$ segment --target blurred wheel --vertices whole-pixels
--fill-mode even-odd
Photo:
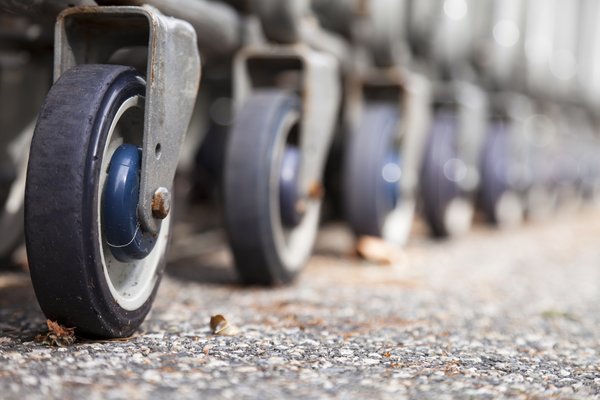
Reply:
[[[225,224],[238,273],[245,283],[252,284],[270,285],[291,282],[304,266],[312,251],[318,228],[321,200],[303,197],[299,189],[299,170],[302,160],[297,141],[301,110],[300,100],[296,94],[278,89],[256,90],[240,109],[230,132],[224,170]]]
[[[467,168],[464,162],[458,158],[458,152],[456,146],[459,132],[458,117],[451,110],[438,110],[434,116],[427,144],[425,150],[421,172],[421,186],[420,184],[424,215],[434,236],[440,237],[455,236],[466,232],[471,226],[474,210],[471,199],[461,190],[459,182],[466,177]]]
[[[404,244],[408,237],[412,224],[415,206],[413,200],[403,198],[401,191],[402,163],[398,142],[398,128],[400,121],[399,108],[393,104],[371,104],[366,106],[359,124],[351,134],[347,148],[345,160],[344,200],[347,219],[356,235],[365,235],[381,237],[393,243]]]

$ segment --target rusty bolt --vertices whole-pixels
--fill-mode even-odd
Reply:
[[[155,192],[153,196],[152,203],[152,212],[154,217],[158,219],[165,219],[168,215],[170,211],[171,205],[171,196],[169,190],[163,187],[159,187]]]

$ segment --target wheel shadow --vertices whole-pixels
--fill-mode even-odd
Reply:
[[[239,280],[236,273],[231,255],[227,246],[222,229],[213,229],[199,233],[182,235],[178,237],[176,233],[171,245],[166,273],[173,278],[184,281],[192,281],[198,283],[218,285],[239,285]]]
[[[226,264],[216,263],[209,257],[195,257],[197,258],[182,259],[168,264],[166,271],[167,275],[178,280],[185,281],[190,281],[198,283],[216,285],[239,285],[240,283],[233,266]]]

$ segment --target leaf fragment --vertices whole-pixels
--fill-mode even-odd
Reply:
[[[228,320],[222,315],[218,314],[212,316],[210,320],[210,325],[211,331],[214,335],[225,336],[233,336],[237,334],[239,330],[234,326],[229,324]]]
[[[356,247],[356,253],[362,258],[366,260],[377,264],[386,265],[399,264],[402,262],[403,256],[400,250],[392,244],[380,238],[369,236],[363,236],[359,238]]]
[[[76,339],[75,332],[75,327],[69,328],[60,325],[57,321],[52,321],[48,319],[47,321],[48,332],[44,334],[38,334],[34,340],[39,343],[51,346],[64,347],[69,346],[75,343]]]

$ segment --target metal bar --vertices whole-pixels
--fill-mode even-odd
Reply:
[[[203,54],[222,56],[230,56],[242,46],[242,18],[232,7],[227,4],[202,0],[98,0],[98,4],[105,5],[141,5],[145,4],[153,6],[166,15],[187,21],[193,26],[197,34],[199,47]]]
[[[36,0],[0,0],[0,11],[21,15],[46,18],[52,20],[63,10],[70,7],[84,5],[94,5],[97,3],[92,0],[46,0],[42,1]]]
[[[276,0],[256,0],[253,4],[253,10],[260,18],[265,35],[271,41],[279,43],[289,44],[298,42],[301,38],[300,26],[303,18],[308,14],[310,8],[309,0],[303,0],[286,1]]]
[[[350,45],[340,36],[323,29],[317,24],[310,21],[302,24],[300,33],[303,42],[313,49],[333,55],[339,62],[343,69],[348,68],[352,65],[352,51]]]

